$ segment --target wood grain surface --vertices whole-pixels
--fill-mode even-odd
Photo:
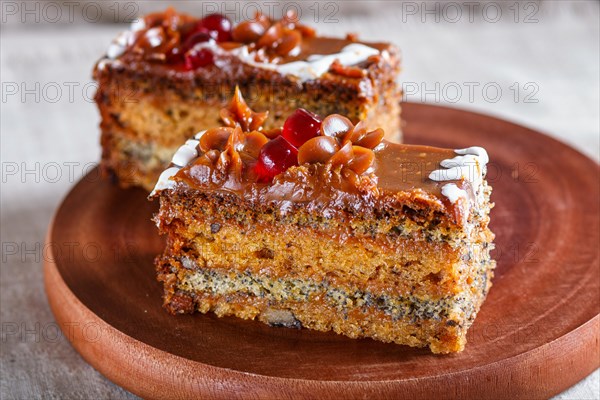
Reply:
[[[487,177],[494,189],[491,229],[497,234],[495,256],[498,262],[494,284],[469,334],[466,350],[458,355],[436,356],[424,350],[366,340],[353,340],[330,333],[269,327],[261,323],[207,315],[169,316],[161,307],[161,289],[154,276],[153,259],[163,246],[150,219],[156,208],[141,190],[121,190],[92,173],[77,184],[58,209],[48,234],[53,256],[46,259],[45,282],[50,305],[67,338],[89,363],[114,382],[145,398],[295,398],[299,397],[410,398],[546,398],[569,387],[599,367],[600,289],[598,182],[600,177],[598,164],[557,141],[526,128],[486,116],[448,108],[405,103],[405,142],[454,148],[477,145],[487,148],[491,159]]]

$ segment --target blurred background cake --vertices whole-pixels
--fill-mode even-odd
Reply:
[[[277,21],[257,12],[253,18],[234,24],[225,16],[216,13],[197,19],[170,8],[163,12],[150,14],[134,22],[129,30],[122,32],[109,46],[105,56],[96,65],[94,76],[99,84],[95,98],[101,114],[102,169],[115,175],[121,186],[142,186],[150,191],[159,174],[166,166],[180,143],[200,129],[218,125],[219,111],[229,100],[237,84],[254,108],[269,111],[269,117],[265,122],[265,130],[281,126],[286,115],[299,107],[307,108],[318,114],[342,113],[355,122],[361,120],[369,126],[383,128],[389,140],[400,140],[400,91],[397,81],[400,65],[398,49],[389,43],[377,42],[360,42],[354,34],[343,38],[320,37],[311,27],[301,24],[295,12],[290,12]]]

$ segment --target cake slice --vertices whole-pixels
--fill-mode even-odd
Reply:
[[[219,316],[233,315],[244,319],[257,319],[269,324],[332,331],[354,338],[367,337],[382,341],[428,348],[436,354],[463,351],[467,333],[489,289],[495,263],[490,257],[493,235],[488,228],[491,190],[484,178],[488,156],[481,147],[454,150],[396,144],[385,141],[382,129],[369,129],[362,121],[355,124],[342,115],[330,115],[323,119],[303,109],[290,114],[281,131],[263,131],[260,126],[267,116],[249,110],[238,92],[230,106],[221,113],[225,126],[202,131],[177,151],[171,166],[161,176],[151,196],[160,198],[160,208],[155,218],[159,231],[167,237],[166,250],[156,259],[158,278],[164,285],[164,305],[170,313],[214,312]]]
[[[214,14],[201,19],[169,10],[161,13],[150,14],[135,23],[112,42],[103,58],[96,65],[93,75],[99,86],[95,97],[101,117],[102,170],[115,176],[122,186],[141,186],[150,191],[180,144],[198,131],[219,124],[219,110],[225,106],[237,84],[254,108],[269,111],[269,119],[263,122],[265,130],[282,126],[286,116],[301,106],[323,115],[342,113],[355,123],[362,119],[370,128],[383,127],[391,140],[400,140],[400,90],[396,80],[399,69],[398,49],[389,43],[360,43],[353,35],[346,38],[332,38],[317,36],[314,30],[301,24],[293,13],[276,22],[262,15],[234,26],[226,17]]]

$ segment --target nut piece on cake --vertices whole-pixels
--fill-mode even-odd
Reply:
[[[200,19],[168,9],[164,12],[151,14],[134,23],[129,30],[122,33],[110,44],[105,56],[95,65],[94,76],[99,86],[95,97],[101,116],[102,170],[116,177],[122,187],[141,186],[150,191],[180,144],[201,129],[218,125],[219,110],[226,105],[236,84],[250,97],[253,108],[269,111],[269,119],[264,122],[265,130],[280,127],[287,116],[300,106],[322,115],[342,113],[355,123],[361,120],[370,128],[382,127],[391,140],[400,141],[400,89],[396,81],[400,68],[399,53],[396,47],[388,43],[364,43],[351,36],[345,39],[318,36],[313,29],[301,24],[293,13],[275,22],[262,14],[234,26],[225,16],[213,14]]]
[[[158,278],[164,285],[164,305],[170,313],[215,312],[218,316],[232,315],[247,319],[258,319],[269,324],[336,332],[354,338],[365,337],[417,347],[429,347],[435,354],[463,351],[467,331],[489,291],[495,262],[489,258],[494,235],[488,229],[491,189],[485,181],[487,154],[480,146],[457,150],[395,144],[384,140],[384,130],[367,127],[362,121],[355,124],[342,115],[319,116],[301,108],[290,115],[280,131],[263,131],[261,125],[267,116],[251,111],[237,92],[232,104],[221,113],[225,125],[198,133],[176,152],[171,166],[161,176],[151,196],[160,198],[160,208],[155,220],[161,234],[168,236],[166,250],[156,259]]]

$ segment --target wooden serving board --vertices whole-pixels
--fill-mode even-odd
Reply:
[[[429,351],[368,340],[353,340],[331,333],[271,327],[257,322],[203,315],[171,316],[161,308],[161,287],[155,280],[153,261],[163,245],[150,218],[157,208],[141,190],[122,190],[99,178],[96,170],[76,185],[58,209],[48,234],[52,257],[46,257],[45,282],[50,305],[66,336],[86,360],[109,379],[144,398],[400,398],[423,399],[464,398],[546,398],[566,389],[599,367],[600,290],[599,235],[599,165],[566,145],[529,129],[487,116],[437,106],[404,104],[405,142],[457,148],[475,145],[484,146],[489,152],[488,180],[493,187],[492,229],[497,235],[494,257],[499,261],[492,289],[469,333],[465,352],[454,355],[433,355]]]

